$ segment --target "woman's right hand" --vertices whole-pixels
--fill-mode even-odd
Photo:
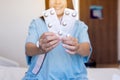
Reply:
[[[44,33],[43,33],[39,40],[39,45],[40,49],[42,49],[44,53],[46,53],[53,49],[53,48],[57,46],[60,41],[60,38],[55,34],[51,32],[46,32]]]

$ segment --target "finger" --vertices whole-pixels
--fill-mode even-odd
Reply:
[[[44,32],[40,38],[45,38],[47,36],[52,36],[56,35],[52,32],[45,32],[45,34]]]
[[[54,36],[54,33],[50,32],[46,32],[42,34],[39,40],[40,42],[41,38],[44,42],[43,38],[44,39],[48,36]]]
[[[39,41],[41,41],[43,43],[47,43],[53,40],[60,40],[60,39],[57,35],[53,34],[54,35],[48,35],[44,37],[41,37]]]
[[[63,44],[72,45],[70,46],[75,46],[76,44],[76,42],[71,40],[66,40],[68,41],[64,41]]]
[[[63,37],[62,39],[63,41],[70,40],[73,38],[70,36],[68,37]]]
[[[71,51],[66,49],[67,50],[64,50],[70,54],[76,54],[76,52],[75,51]]]
[[[45,49],[47,52],[51,50],[56,47],[59,43],[57,43],[53,45],[52,46]]]
[[[60,40],[52,40],[54,41],[50,41],[49,44],[48,42],[46,46],[47,48],[52,46],[60,42],[58,41]]]
[[[69,45],[73,46],[77,43],[77,39],[72,37],[68,37],[70,38],[63,38],[62,41],[63,43]]]
[[[63,43],[63,47],[64,47],[69,50],[75,51],[77,48],[76,46],[72,46],[64,44]]]
[[[40,39],[39,41],[39,45],[42,45],[47,43],[47,40],[45,39]]]
[[[41,45],[42,49],[46,51],[46,52],[52,49],[57,45],[58,45],[59,42],[56,40],[54,41],[53,41],[47,44],[43,44]]]
[[[46,38],[44,38],[48,41],[47,42],[54,40],[60,40],[58,36],[54,35],[52,36],[46,36]]]

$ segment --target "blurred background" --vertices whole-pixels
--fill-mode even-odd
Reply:
[[[0,0],[0,56],[4,57],[11,60],[15,61],[21,65],[19,66],[26,66],[25,50],[24,49],[25,41],[27,34],[29,25],[32,20],[33,19],[38,18],[41,14],[44,9],[44,0]]]
[[[78,18],[83,21],[88,25],[89,29],[89,33],[93,50],[92,56],[91,56],[90,60],[87,65],[89,66],[96,67],[118,67],[120,59],[120,22],[120,1],[118,0],[74,0],[75,9],[79,12]],[[41,16],[42,12],[44,9],[44,0],[0,0],[0,57],[3,57],[12,60],[16,62],[22,67],[26,67],[25,48],[24,50],[25,40],[26,38],[29,25],[32,20]]]

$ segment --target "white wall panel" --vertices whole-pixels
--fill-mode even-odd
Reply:
[[[21,64],[20,65],[20,66],[24,66],[26,65],[25,58],[24,47],[26,35],[27,35],[28,27],[30,23],[33,18],[36,18],[40,16],[42,11],[44,10],[44,0],[0,0],[0,56],[3,56],[16,61]]]

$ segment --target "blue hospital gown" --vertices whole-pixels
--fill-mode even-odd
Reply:
[[[72,55],[66,52],[62,45],[61,45],[62,43],[59,44],[59,45],[54,48],[54,49],[47,53],[46,57],[45,58],[44,62],[40,71],[36,74],[32,73],[32,71],[36,63],[38,56],[32,56],[34,57],[27,56],[27,60],[29,67],[29,68],[24,77],[23,80],[88,80],[87,77],[87,73],[86,68],[84,64],[86,62],[87,62],[90,56],[91,55],[84,57],[77,54],[73,55]],[[36,44],[39,39],[39,38],[43,33],[48,31],[47,27],[45,23],[42,19],[38,18],[39,19],[34,19],[29,27],[29,32],[26,40],[26,44],[27,42],[31,42],[35,44]],[[89,39],[88,32],[87,33],[88,28],[82,21],[76,20],[73,31],[72,36],[78,39],[79,43],[85,42],[89,42],[90,43]]]

